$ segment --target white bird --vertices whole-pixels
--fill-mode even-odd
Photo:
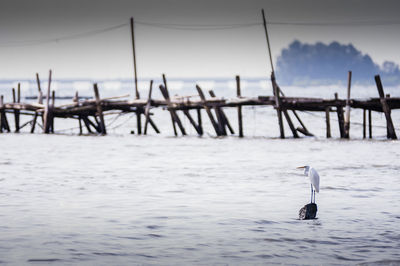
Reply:
[[[315,190],[318,194],[319,192],[319,188],[320,178],[318,173],[313,167],[309,166],[302,166],[296,168],[304,168],[304,175],[308,177],[311,184],[311,203],[316,203],[315,202]],[[313,201],[314,198],[314,202]]]

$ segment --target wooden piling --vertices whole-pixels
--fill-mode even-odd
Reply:
[[[183,110],[182,110],[185,115],[188,119],[189,121],[195,129],[198,135],[202,135],[203,133],[201,127],[198,125],[196,123],[193,118],[190,114],[189,110],[185,109]]]
[[[10,127],[7,118],[4,105],[4,97],[2,94],[0,97],[0,123],[1,123],[0,127],[8,132],[10,132]]]
[[[100,133],[103,135],[107,134],[106,133],[106,128],[104,120],[103,112],[102,109],[101,102],[97,85],[97,83],[94,83],[94,92],[96,101],[97,113],[97,114],[100,119],[100,124],[99,122],[100,129]]]
[[[201,113],[201,109],[200,108],[196,109],[197,111],[197,119],[198,117],[197,121],[198,120],[197,124],[199,128],[199,130],[201,133],[200,135],[204,134],[203,133],[202,120]]]
[[[350,136],[350,99],[351,83],[352,73],[351,71],[348,71],[348,83],[347,90],[346,107],[345,112],[344,131],[344,136],[345,138],[349,138]]]
[[[384,89],[383,88],[380,77],[381,76],[377,75],[375,76],[375,80],[377,87],[380,99],[380,104],[381,102],[383,112],[384,112],[387,123],[387,138],[393,139],[397,139],[397,138],[394,127],[391,117],[391,112],[390,108],[387,103],[385,97]]]
[[[19,133],[20,129],[20,112],[19,110],[15,108],[14,110],[15,126],[15,132],[18,133]],[[18,83],[17,92],[17,96],[16,98],[16,93],[14,87],[12,90],[13,101],[14,103],[18,103],[20,100],[20,83]]]
[[[336,107],[337,111],[338,123],[339,124],[340,138],[344,138],[345,136],[344,123],[344,119],[343,110],[342,106],[338,105]],[[338,100],[338,95],[339,94],[335,93],[335,100]]]
[[[148,98],[145,109],[145,120],[144,131],[144,135],[147,135],[147,128],[149,121],[150,115],[151,99],[153,83],[153,79],[152,81],[151,79],[150,84]]]
[[[220,126],[221,130],[222,133],[223,131],[225,136],[226,135],[226,131],[225,127],[227,127],[231,134],[234,134],[234,131],[231,125],[230,124],[229,120],[226,115],[222,108],[223,107],[217,107],[216,106],[215,111],[217,114],[218,121],[221,120]],[[210,96],[214,98],[216,97],[215,93],[211,90],[209,92]]]
[[[369,138],[372,139],[372,112],[370,108],[368,111],[368,120],[369,134]]]
[[[367,138],[366,137],[366,109],[363,109],[363,139]]]
[[[55,92],[56,91],[52,90],[52,95],[51,110],[54,110],[55,104]],[[55,117],[53,115],[51,116],[50,131],[52,133],[54,133],[54,123]]]
[[[176,112],[175,108],[173,107],[171,103],[168,89],[167,82],[165,74],[162,74],[162,75],[164,86],[160,85],[160,90],[167,103],[168,109],[170,111],[172,123],[173,123],[174,133],[176,137],[177,135],[177,133],[175,123],[177,124],[181,131],[182,135],[186,135],[186,132],[180,119]]]
[[[328,107],[325,109],[326,119],[326,136],[327,138],[331,138],[331,133],[330,118],[330,107]]]
[[[0,133],[3,133],[3,128],[5,128],[4,122],[4,118],[2,117],[5,115],[4,108],[3,110],[4,106],[3,99],[4,101],[4,98],[2,94],[0,97]]]
[[[244,135],[243,134],[243,128],[242,111],[242,106],[240,105],[239,104],[237,108],[238,112],[238,124],[239,136],[241,139]],[[240,98],[241,96],[240,76],[238,75],[237,74],[236,79],[237,97]]]
[[[89,120],[87,116],[83,116],[82,119],[89,134],[93,132],[92,131],[90,127],[91,125]]]
[[[52,72],[50,69],[49,72],[48,86],[47,90],[46,103],[44,113],[44,122],[43,129],[45,134],[47,134],[49,133],[51,117],[52,116],[50,108],[50,96],[51,80]]]
[[[199,85],[196,85],[196,90],[197,88],[198,93],[203,104],[203,107],[206,111],[207,115],[208,115],[212,125],[218,137],[222,135],[213,115],[212,114],[210,109],[206,104],[206,99],[202,91],[202,90]]]
[[[283,122],[282,115],[281,107],[280,102],[281,101],[280,98],[279,89],[276,83],[275,78],[274,72],[272,72],[271,75],[271,80],[273,89],[273,93],[275,98],[275,108],[277,111],[278,120],[280,131],[280,138],[284,139],[285,137]]]

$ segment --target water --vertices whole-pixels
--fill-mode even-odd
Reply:
[[[381,262],[385,265],[400,263],[400,205],[398,195],[400,188],[400,150],[397,142],[380,140],[360,141],[321,140],[313,138],[294,140],[249,137],[244,139],[233,137],[223,139],[188,137],[110,135],[105,137],[85,137],[58,135],[1,134],[0,221],[0,261],[7,265],[52,265],[118,265],[141,264],[185,265],[192,264],[210,265],[277,264],[349,264]],[[307,163],[313,165],[321,174],[321,192],[317,194],[318,220],[297,221],[298,210],[309,201],[309,187],[297,167]]]
[[[0,263],[7,265],[192,265],[258,265],[283,264],[306,265],[342,265],[355,264],[378,265],[400,265],[400,202],[398,196],[400,189],[400,151],[398,142],[386,140],[385,117],[381,114],[373,112],[373,140],[362,140],[362,112],[356,109],[351,112],[351,141],[340,140],[335,112],[331,114],[332,139],[325,140],[325,115],[320,113],[300,113],[305,124],[317,137],[293,140],[286,125],[287,140],[278,140],[279,132],[275,111],[270,107],[245,107],[243,113],[245,139],[235,137],[217,138],[204,112],[203,119],[206,134],[201,138],[197,138],[187,119],[181,118],[189,136],[173,138],[169,113],[160,109],[153,109],[153,118],[163,133],[157,136],[150,127],[148,136],[129,135],[136,128],[135,119],[129,115],[106,117],[108,136],[77,136],[77,121],[55,119],[56,135],[29,134],[29,128],[24,128],[20,134],[0,134]],[[297,219],[299,209],[310,201],[309,186],[296,166],[313,165],[321,175],[321,191],[317,196],[318,220],[302,221]],[[323,90],[304,90],[303,96],[330,97],[336,89]],[[236,109],[224,109],[234,128],[237,128]],[[392,111],[393,122],[399,134],[400,112]],[[284,91],[289,95],[298,95],[294,88]],[[12,127],[13,117],[10,113],[8,117]],[[22,117],[21,125],[29,119]],[[355,95],[364,95],[355,89]]]

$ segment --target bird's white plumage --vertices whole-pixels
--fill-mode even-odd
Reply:
[[[309,180],[311,183],[314,189],[318,194],[319,192],[319,188],[320,178],[318,173],[314,168],[310,167],[308,172],[308,176]]]

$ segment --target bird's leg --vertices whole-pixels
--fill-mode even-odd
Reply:
[[[313,189],[311,184],[311,202],[312,204],[313,194]]]
[[[314,204],[316,200],[315,198],[316,194],[315,193],[315,189],[314,192]]]

